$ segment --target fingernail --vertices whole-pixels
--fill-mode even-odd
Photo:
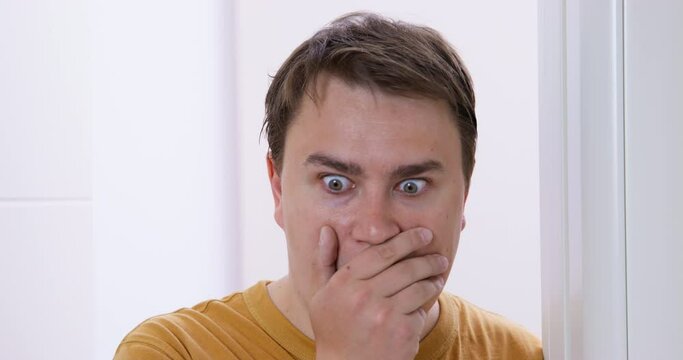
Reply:
[[[432,232],[428,229],[420,229],[420,234],[421,238],[425,244],[426,244],[430,243],[433,237],[433,236]]]
[[[439,265],[444,269],[448,267],[448,259],[444,256],[440,255],[438,259]]]
[[[438,288],[443,288],[444,284],[444,282],[443,278],[439,277],[438,277],[436,281],[436,284]]]

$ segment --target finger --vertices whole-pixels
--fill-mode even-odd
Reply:
[[[409,314],[417,311],[429,301],[440,294],[444,285],[444,279],[440,276],[435,276],[428,279],[422,280],[414,283],[399,292],[390,298],[394,303],[396,307],[396,310],[404,314]]]
[[[372,246],[364,250],[350,261],[342,268],[346,271],[350,271],[354,278],[366,280],[372,278],[411,253],[425,246],[431,242],[433,235],[429,229],[423,228],[415,228],[403,232],[388,240],[378,245]]]
[[[416,282],[441,274],[447,270],[449,262],[445,256],[438,254],[427,255],[409,258],[401,260],[373,278],[373,287],[377,290],[377,294],[388,297],[392,296]]]
[[[409,313],[404,315],[407,319],[409,325],[417,329],[423,329],[427,321],[428,315],[428,311],[421,307],[411,313]]]
[[[326,225],[321,228],[317,250],[317,255],[315,263],[314,275],[316,278],[316,283],[319,289],[326,285],[329,280],[334,274],[336,271],[336,264],[338,249],[338,242],[335,231],[331,227]]]

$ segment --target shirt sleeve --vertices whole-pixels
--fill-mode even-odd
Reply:
[[[172,357],[163,350],[152,345],[141,342],[132,341],[130,342],[124,342],[120,344],[114,356],[114,360],[129,360],[138,359],[161,360],[172,360],[179,359],[176,357]]]

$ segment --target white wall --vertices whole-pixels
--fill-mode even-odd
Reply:
[[[93,215],[95,261],[96,329],[97,358],[109,358],[123,336],[145,318],[195,304],[208,298],[221,297],[237,289],[239,269],[236,242],[239,226],[236,202],[233,90],[232,85],[231,8],[219,0],[193,1],[136,1],[96,1],[92,4],[93,88]]]
[[[110,359],[123,336],[145,318],[214,297],[220,297],[237,289],[240,269],[237,253],[239,226],[236,197],[233,84],[231,7],[222,1],[62,1],[0,2],[0,274],[0,357],[15,359]]]
[[[476,165],[466,211],[468,224],[461,238],[460,248],[447,289],[491,310],[505,315],[540,335],[540,295],[537,84],[537,1],[471,1],[378,1],[370,3],[361,1],[331,2],[307,1],[237,1],[237,80],[240,135],[240,189],[243,219],[242,227],[243,286],[262,279],[277,279],[286,273],[286,248],[283,234],[272,219],[272,201],[266,176],[265,157],[267,145],[263,139],[259,145],[258,136],[263,116],[263,104],[269,78],[294,48],[327,22],[344,13],[356,10],[370,10],[401,19],[429,25],[441,31],[457,48],[472,73],[475,85],[480,136]]]
[[[626,223],[628,291],[628,341],[629,359],[683,359],[683,243],[683,109],[683,23],[679,20],[683,10],[683,2],[662,0],[643,2],[627,0],[625,4],[625,75]]]
[[[93,271],[91,221],[92,207],[91,199],[90,96],[88,89],[91,73],[87,65],[79,60],[88,55],[86,18],[80,14],[86,10],[85,2],[73,1],[68,11],[58,4],[46,1],[36,2],[17,2],[1,1],[0,6],[0,348],[3,358],[19,359],[68,358],[90,359],[93,348]]]

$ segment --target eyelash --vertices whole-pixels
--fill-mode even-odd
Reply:
[[[396,186],[399,190],[400,191],[408,196],[416,196],[424,192],[427,185],[429,185],[429,181],[425,179],[417,178],[411,178],[400,181]],[[405,186],[406,185],[401,185],[409,182],[417,183],[421,183],[421,188],[418,184],[418,188],[415,193],[410,193],[406,191],[402,191]]]
[[[355,188],[355,184],[351,180],[346,177],[341,175],[329,174],[321,174],[320,179],[322,180],[327,191],[334,194],[339,194],[349,190],[349,189],[341,189],[337,191],[330,188],[330,184],[333,180],[337,180],[342,179],[341,183],[343,187],[345,181],[351,189]],[[326,178],[330,178],[327,181]]]
[[[333,194],[340,194],[355,188],[356,185],[349,179],[343,175],[331,174],[322,174],[318,177],[323,181],[323,185],[327,191]],[[407,196],[417,196],[424,192],[426,187],[431,183],[428,179],[418,178],[411,178],[400,181],[394,188]],[[402,190],[407,182],[411,182],[420,184],[414,193],[407,192]],[[336,184],[339,184],[343,187],[338,190],[333,190],[331,187],[334,180],[337,180]]]

